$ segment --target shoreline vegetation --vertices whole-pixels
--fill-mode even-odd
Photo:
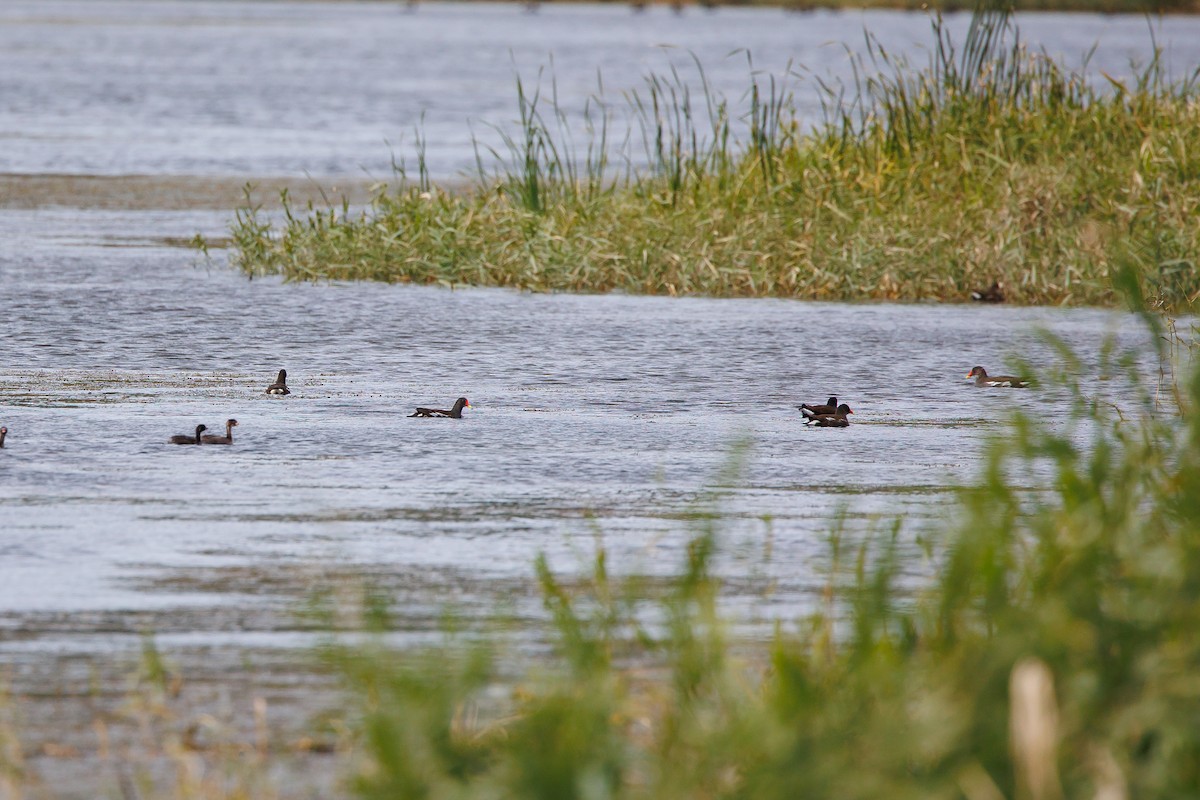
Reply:
[[[784,82],[749,71],[744,111],[710,92],[698,64],[701,90],[694,93],[679,73],[651,77],[617,104],[593,97],[583,115],[591,139],[576,145],[571,122],[550,93],[516,83],[520,126],[504,134],[500,152],[480,152],[474,189],[446,193],[429,183],[418,134],[416,176],[398,167],[399,190],[382,192],[364,214],[342,207],[286,204],[286,219],[274,224],[253,207],[241,210],[232,228],[235,264],[249,274],[279,274],[290,280],[358,280],[508,287],[529,290],[791,298],[821,300],[965,301],[971,293],[1000,283],[1008,303],[1114,306],[1113,273],[1127,265],[1135,269],[1147,296],[1164,309],[1188,310],[1200,293],[1200,97],[1195,74],[1170,77],[1157,56],[1129,80],[1087,78],[1022,45],[1008,9],[980,8],[961,47],[955,45],[939,14],[932,16],[932,56],[922,69],[895,60],[873,40],[858,61],[855,86],[821,82],[823,113],[815,125],[797,118]]]

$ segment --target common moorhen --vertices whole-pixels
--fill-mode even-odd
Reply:
[[[286,380],[287,374],[286,370],[282,369],[278,372],[277,380],[266,388],[265,393],[273,395],[288,395],[290,392],[286,384]]]
[[[830,414],[814,414],[806,410],[801,410],[805,417],[804,424],[820,427],[847,427],[849,424],[847,415],[854,413],[846,403],[838,405],[834,413]]]
[[[232,428],[238,425],[237,419],[228,419],[226,423],[226,433],[224,436],[216,435],[205,435],[201,437],[202,444],[210,444],[229,445],[233,444]]]
[[[1010,376],[988,376],[984,368],[980,366],[974,366],[965,379],[974,378],[976,387],[997,387],[1020,388],[1028,388],[1030,384],[1029,380],[1022,378]]]
[[[196,427],[194,436],[190,435],[174,435],[169,439],[169,443],[183,445],[192,444],[199,445],[201,442],[201,435],[203,431],[207,430],[206,426],[202,424]]]
[[[470,404],[466,397],[461,397],[456,400],[451,410],[433,409],[429,408],[419,407],[408,417],[445,417],[458,419],[462,417],[462,412],[464,408],[469,408]]]
[[[806,410],[816,415],[827,415],[836,413],[838,405],[838,401],[836,396],[830,396],[825,405],[818,405],[802,404],[798,407],[802,412]]]

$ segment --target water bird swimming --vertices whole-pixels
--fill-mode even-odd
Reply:
[[[4,447],[4,442],[6,435],[8,431],[7,427],[0,427],[0,448]]]
[[[833,414],[815,414],[805,409],[802,409],[805,419],[804,424],[820,427],[848,427],[849,423],[847,415],[854,413],[846,403],[839,404]]]
[[[988,289],[981,291],[973,291],[970,296],[973,301],[987,303],[1003,303],[1006,298],[1003,290],[1003,286],[1000,282],[996,281]]]
[[[232,428],[238,425],[237,419],[228,419],[226,423],[226,433],[224,436],[216,435],[205,435],[201,437],[202,443],[209,444],[229,445],[233,444]]]
[[[451,410],[446,410],[418,407],[414,413],[407,416],[412,417],[445,417],[458,419],[462,417],[462,409],[471,407],[469,402],[466,397],[461,397],[456,400]]]
[[[265,389],[265,393],[273,395],[288,395],[290,392],[286,384],[287,370],[281,369],[278,373],[276,381]]]
[[[838,405],[838,401],[836,396],[830,396],[825,405],[819,405],[801,404],[798,408],[803,412],[807,410],[815,415],[827,415],[836,413]]]
[[[169,443],[183,445],[192,444],[199,445],[201,442],[201,433],[207,429],[206,425],[201,424],[196,426],[195,432],[194,436],[188,435],[174,435],[169,439]]]
[[[1027,379],[1011,376],[988,376],[985,369],[980,366],[974,366],[965,379],[975,378],[974,384],[978,387],[996,387],[1019,388],[1028,388],[1031,382]]]

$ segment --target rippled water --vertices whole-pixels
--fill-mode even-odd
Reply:
[[[196,216],[62,211],[4,215],[3,237],[36,226],[37,245],[5,261],[5,285],[16,286],[0,325],[8,356],[0,372],[0,408],[11,433],[1,459],[4,575],[0,606],[9,611],[132,608],[223,599],[144,584],[147,572],[340,565],[486,580],[524,578],[539,550],[567,569],[578,565],[593,549],[593,520],[621,566],[652,571],[675,568],[687,527],[679,521],[743,439],[753,443],[746,472],[725,502],[730,546],[756,579],[778,581],[772,603],[801,608],[838,506],[887,515],[936,513],[946,504],[946,486],[975,471],[980,444],[1010,407],[1049,402],[1045,393],[978,392],[961,379],[975,362],[998,367],[1009,353],[1047,359],[1034,326],[1045,325],[1087,352],[1117,320],[1100,311],[828,304],[783,301],[551,295],[374,285],[290,285],[244,278],[219,265],[197,267],[193,253],[166,247],[95,247],[88,232],[121,229],[131,236],[188,233]],[[845,430],[804,429],[794,405],[832,393],[853,404],[855,425]],[[172,447],[165,440],[202,422],[215,429],[227,416],[239,419],[234,447]],[[415,404],[448,404],[463,394],[473,403],[463,420],[407,419]],[[280,366],[288,368],[293,395],[275,399],[262,392]],[[420,599],[431,607],[455,598],[437,594]]]
[[[167,241],[224,230],[225,213],[46,209],[0,211],[0,422],[11,430],[0,460],[0,610],[8,648],[101,648],[145,624],[185,642],[293,641],[287,611],[333,573],[362,572],[394,587],[407,615],[429,621],[445,603],[536,610],[526,579],[537,552],[566,570],[586,562],[600,535],[621,569],[658,572],[680,564],[689,514],[741,441],[750,443],[745,470],[723,501],[731,593],[767,616],[792,617],[808,607],[829,529],[840,510],[917,520],[945,509],[949,486],[975,472],[982,442],[1012,406],[1058,408],[1052,393],[975,392],[961,378],[974,363],[998,369],[1011,353],[1041,362],[1050,356],[1034,328],[1044,325],[1087,353],[1126,319],[1101,311],[550,295],[373,285],[289,285],[244,277]],[[865,24],[898,43],[928,41],[925,18],[887,14],[788,14],[771,10],[633,14],[623,7],[546,7],[533,16],[511,6],[422,6],[410,14],[391,4],[7,1],[0,11],[0,172],[30,173],[263,175],[387,171],[387,148],[425,114],[435,172],[445,177],[472,159],[466,121],[503,123],[512,104],[512,62],[532,71],[552,50],[564,104],[578,106],[600,68],[611,92],[636,85],[645,70],[694,51],[715,84],[734,96],[745,85],[744,47],[768,68],[794,61],[817,71],[836,69]],[[1102,38],[1095,65],[1115,70],[1149,45],[1142,20],[1044,15],[1025,20],[1026,38],[1075,54]],[[833,393],[855,407],[854,425],[845,430],[806,430],[794,405]],[[171,447],[165,439],[203,422],[215,430],[229,416],[240,420],[234,447]],[[1160,34],[1179,63],[1194,60],[1200,32],[1191,19],[1170,19]],[[447,405],[461,394],[474,406],[462,421],[407,419],[413,405]],[[280,367],[288,368],[294,395],[272,399],[261,392]],[[138,614],[183,606],[214,610],[207,616]]]
[[[797,105],[803,119],[815,122],[820,111],[814,76],[849,78],[846,48],[858,50],[868,29],[892,52],[924,64],[931,39],[929,21],[924,15],[886,12],[790,13],[776,9],[691,10],[679,16],[662,7],[637,14],[624,5],[548,4],[532,15],[517,4],[423,4],[408,12],[400,3],[160,2],[109,0],[4,0],[0,16],[0,172],[116,174],[390,175],[391,151],[414,166],[413,129],[424,119],[430,168],[440,176],[473,167],[472,131],[486,142],[498,143],[493,127],[516,117],[515,75],[534,85],[540,68],[555,76],[562,107],[578,111],[602,75],[607,99],[620,105],[623,93],[642,86],[644,75],[677,67],[698,94],[699,82],[690,55],[700,61],[713,88],[736,104],[749,87],[746,50],[759,70],[781,77],[792,64]],[[1128,75],[1130,61],[1147,62],[1152,48],[1151,27],[1176,75],[1200,65],[1200,19],[1173,17],[1150,23],[1136,16],[1029,14],[1019,18],[1025,42],[1077,64],[1096,43],[1092,74]],[[961,40],[969,16],[956,13],[948,21]]]

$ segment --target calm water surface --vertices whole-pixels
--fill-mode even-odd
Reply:
[[[472,131],[485,143],[499,143],[493,128],[516,118],[515,76],[534,87],[541,69],[546,94],[554,75],[561,106],[578,111],[603,78],[604,98],[616,105],[648,75],[675,67],[698,95],[700,84],[692,56],[701,63],[714,90],[737,105],[749,87],[748,51],[758,71],[782,77],[792,67],[797,109],[806,122],[820,119],[815,77],[850,78],[847,48],[858,51],[868,30],[894,54],[925,64],[931,24],[924,15],[888,12],[790,13],[775,9],[690,10],[679,16],[662,7],[637,14],[622,5],[546,5],[533,15],[517,4],[423,4],[410,13],[397,4],[82,0],[5,0],[0,13],[0,172],[116,174],[391,175],[391,154],[415,167],[414,130],[423,120],[430,168],[443,177],[475,165]],[[1094,75],[1128,76],[1131,62],[1145,63],[1152,53],[1152,29],[1173,72],[1181,76],[1200,65],[1200,20],[1180,16],[1149,22],[1137,16],[1031,14],[1020,17],[1022,40],[1076,65],[1097,44],[1090,66]],[[960,40],[970,17],[959,13],[947,19]]]
[[[187,603],[249,602],[250,583],[218,594],[189,592],[166,581],[147,587],[147,576],[256,569],[301,570],[335,564],[446,578],[442,583],[523,579],[541,550],[563,569],[575,569],[593,551],[597,529],[622,568],[657,572],[678,567],[688,527],[681,521],[742,440],[752,443],[746,472],[723,502],[731,560],[725,569],[754,597],[775,583],[768,605],[796,614],[816,582],[831,521],[845,503],[857,513],[919,518],[944,509],[948,486],[976,472],[981,444],[1010,408],[1057,402],[1051,394],[975,391],[961,379],[973,363],[999,366],[1009,353],[1049,360],[1035,327],[1046,326],[1086,353],[1120,320],[1100,311],[828,304],[781,301],[549,295],[360,284],[300,285],[245,279],[219,264],[199,266],[190,252],[162,246],[96,246],[89,234],[120,229],[132,238],[190,231],[198,222],[218,227],[219,216],[64,211],[5,214],[0,234],[8,241],[35,227],[39,234],[5,259],[4,284],[17,287],[0,322],[7,357],[0,371],[0,408],[11,433],[1,459],[4,576],[0,605],[7,612],[132,609]],[[855,406],[855,424],[844,431],[801,426],[795,403],[820,400],[834,392]],[[201,422],[215,429],[229,416],[240,420],[234,447],[171,447],[164,440]],[[473,402],[463,421],[408,419],[414,404],[448,404],[461,394]],[[276,399],[261,393],[279,366],[288,368],[294,395]],[[411,601],[434,608],[457,597],[432,591]]]
[[[431,620],[445,604],[536,614],[526,579],[539,551],[564,571],[579,568],[602,539],[621,569],[665,573],[681,563],[691,513],[740,442],[750,443],[744,470],[720,501],[732,598],[760,617],[793,617],[809,608],[833,520],[848,507],[855,530],[900,514],[915,524],[946,509],[949,486],[976,473],[982,443],[1012,407],[1060,408],[1053,393],[974,392],[961,378],[974,363],[997,369],[1014,352],[1037,362],[1051,358],[1035,329],[1045,326],[1088,354],[1109,331],[1134,327],[1117,315],[1100,311],[551,295],[373,285],[290,285],[244,277],[166,241],[224,231],[227,213],[46,209],[0,212],[0,422],[11,430],[0,460],[0,651],[86,650],[132,640],[99,632],[141,613],[178,642],[294,643],[286,610],[331,574],[359,571],[394,584],[404,614]],[[896,14],[787,14],[772,10],[633,14],[625,8],[424,6],[409,14],[394,5],[8,0],[0,10],[0,173],[273,175],[388,173],[388,149],[425,114],[434,174],[445,178],[473,160],[468,125],[503,124],[512,110],[514,67],[532,72],[552,56],[564,106],[579,107],[601,70],[610,93],[637,86],[644,71],[697,54],[713,83],[735,98],[746,83],[745,47],[763,67],[781,69],[790,61],[817,72],[840,69],[865,25],[921,58],[928,21]],[[1150,46],[1144,20],[1043,15],[1024,20],[1026,39],[1074,56],[1101,40],[1093,66],[1116,73]],[[794,405],[833,393],[855,406],[854,425],[846,430],[806,430]],[[240,420],[234,447],[171,447],[165,440],[202,422],[216,430],[228,416]],[[1200,30],[1192,19],[1169,19],[1159,32],[1177,66],[1195,62]],[[447,405],[461,394],[474,406],[462,421],[406,419],[414,405]],[[280,366],[289,370],[293,396],[272,399],[261,392]]]

